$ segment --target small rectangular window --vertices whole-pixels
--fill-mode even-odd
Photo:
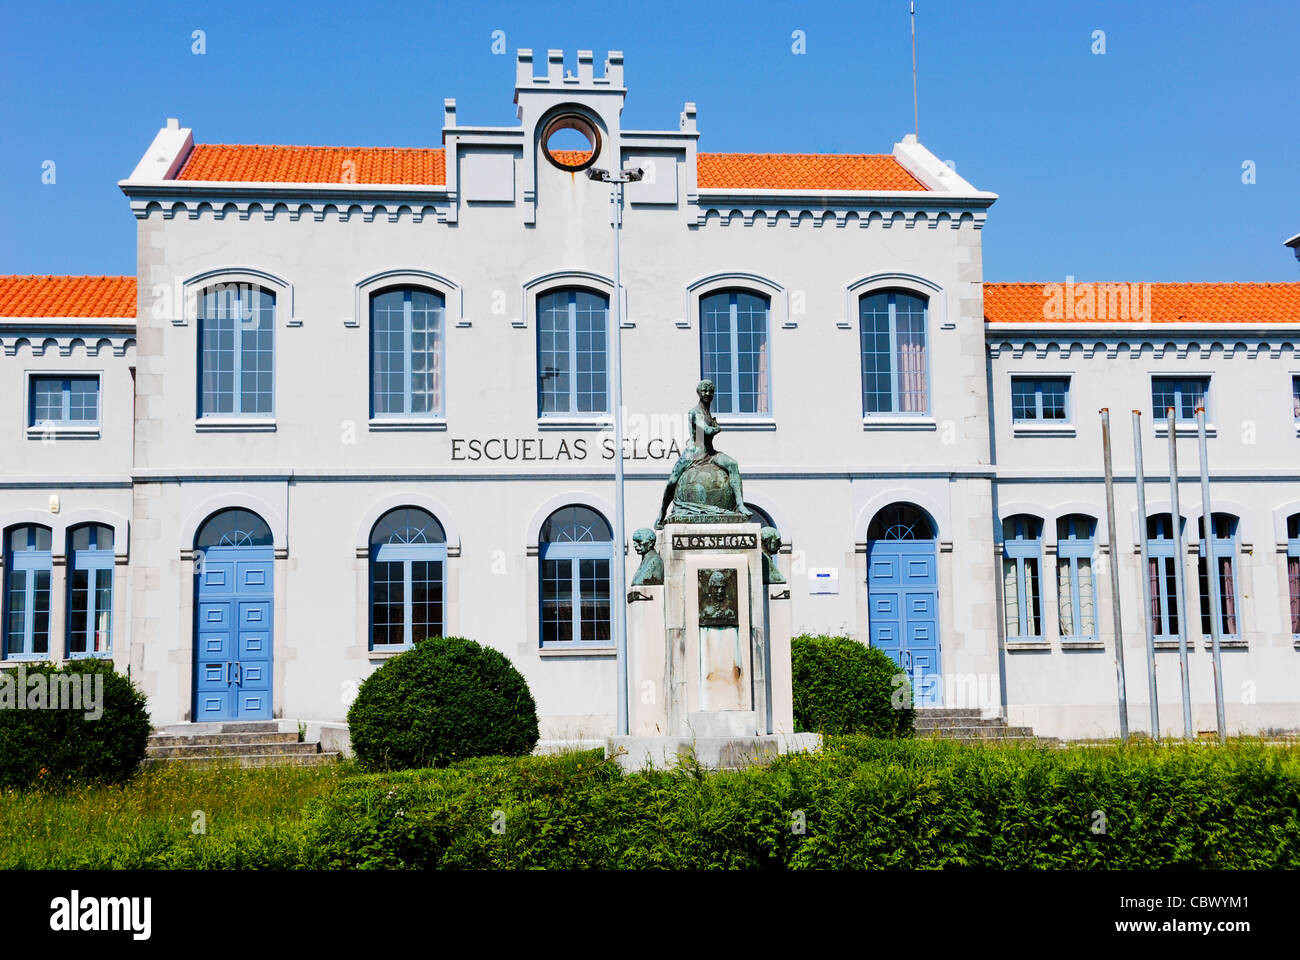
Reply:
[[[95,376],[34,376],[31,381],[28,427],[56,426],[96,426],[99,422],[99,378]]]
[[[1292,377],[1292,398],[1293,418],[1300,423],[1300,375]]]
[[[1196,423],[1196,408],[1204,406],[1206,413],[1207,421],[1212,417],[1208,401],[1209,377],[1186,378],[1152,377],[1152,418],[1158,425],[1167,421],[1167,410],[1173,407],[1177,423]]]
[[[1069,420],[1068,402],[1069,378],[1065,377],[1034,379],[1017,377],[1011,381],[1012,413],[1014,422],[1028,422],[1063,423]]]

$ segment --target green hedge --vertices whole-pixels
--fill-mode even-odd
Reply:
[[[348,714],[350,738],[359,765],[372,770],[443,766],[455,760],[490,755],[516,756],[530,753],[540,736],[535,702],[522,675],[501,652],[459,637],[430,637],[388,661],[363,682]]]
[[[911,690],[906,675],[888,655],[876,648],[870,648],[846,636],[804,635],[792,639],[792,670],[794,719],[797,730],[836,734],[862,733],[884,738],[910,737],[913,731],[914,715]]]
[[[1220,749],[1200,746],[1074,748],[976,747],[927,741],[882,741],[859,737],[836,740],[822,753],[781,758],[769,767],[715,775],[688,769],[625,776],[597,752],[561,756],[477,760],[442,769],[357,777],[308,807],[303,848],[309,866],[337,868],[928,868],[955,867],[1080,869],[1219,868],[1300,868],[1300,752],[1249,744]]]
[[[0,787],[19,788],[93,782],[116,783],[130,779],[143,760],[151,725],[144,697],[126,676],[115,672],[110,662],[85,658],[60,667],[45,663],[25,663],[5,670],[0,691]],[[17,696],[26,707],[32,705],[38,688],[48,708],[56,686],[66,690],[66,683],[76,683],[83,698],[78,709],[17,709]],[[97,698],[99,716],[88,716]]]

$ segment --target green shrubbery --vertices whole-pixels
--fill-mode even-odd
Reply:
[[[797,730],[836,734],[860,733],[883,738],[912,736],[914,719],[911,690],[905,675],[891,658],[880,650],[868,647],[846,636],[800,635],[792,640],[793,695],[794,719]]]
[[[521,674],[501,652],[458,637],[431,637],[390,660],[364,681],[347,715],[351,740],[358,763],[369,770],[443,766],[455,760],[492,755],[515,756],[530,753],[540,734],[535,703]]]
[[[836,740],[822,754],[782,757],[770,767],[716,775],[684,770],[624,776],[597,752],[554,757],[480,760],[443,769],[353,778],[309,807],[304,846],[314,867],[455,868],[789,868],[854,869],[963,867],[1080,869],[1219,868],[1300,868],[1300,753],[1257,746],[1090,748],[975,747],[926,741],[883,741],[858,737]]]
[[[74,661],[61,668],[48,663],[24,663],[0,677],[0,787],[21,788],[82,782],[118,783],[130,779],[143,759],[151,726],[145,699],[128,678],[115,672],[110,662],[90,659]],[[65,700],[57,710],[52,708],[55,689],[63,696],[75,685],[81,700],[73,710]],[[45,708],[30,708],[43,701]],[[25,708],[17,708],[20,697]]]

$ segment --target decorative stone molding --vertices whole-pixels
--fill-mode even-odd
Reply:
[[[0,347],[6,357],[16,356],[21,348],[26,347],[34,357],[42,357],[55,352],[61,357],[70,357],[79,346],[90,358],[110,354],[116,357],[124,357],[136,344],[134,322],[94,323],[70,319],[51,322],[27,320],[0,320]]]
[[[1069,338],[1069,334],[1046,333],[1011,336],[1000,331],[988,333],[987,346],[990,357],[995,360],[1006,354],[1018,360],[1030,352],[1040,361],[1053,352],[1063,360],[1077,353],[1089,360],[1103,351],[1108,360],[1123,354],[1135,360],[1148,350],[1153,358],[1159,360],[1172,350],[1180,361],[1194,353],[1202,360],[1210,359],[1217,349],[1226,360],[1243,353],[1250,360],[1262,353],[1278,360],[1285,352],[1300,358],[1300,336],[1273,338],[1253,338],[1249,341],[1200,337],[1181,337],[1176,341],[1153,339],[1160,334],[1111,336],[1085,341]]]
[[[814,191],[805,196],[786,193],[760,198],[754,195],[710,190],[687,194],[687,204],[696,207],[695,227],[738,226],[751,227],[755,225],[820,228],[825,226],[891,229],[914,229],[921,225],[932,230],[940,227],[982,229],[986,219],[986,208],[972,211],[959,201],[937,199],[917,202],[915,193],[907,192],[906,197],[890,202],[884,197],[867,198],[852,194],[837,196],[835,191]]]
[[[362,193],[354,188],[344,195],[322,194],[321,187],[309,187],[297,190],[291,185],[277,184],[273,193],[260,197],[237,193],[226,200],[208,199],[225,191],[209,186],[202,195],[172,197],[171,192],[132,193],[131,210],[137,219],[144,220],[157,216],[167,221],[181,216],[193,220],[208,218],[214,220],[259,218],[269,222],[283,217],[292,223],[307,217],[319,222],[331,219],[342,223],[357,217],[368,223],[382,217],[390,222],[398,222],[404,217],[418,224],[428,219],[447,224],[455,198],[443,189],[427,190],[407,194]]]

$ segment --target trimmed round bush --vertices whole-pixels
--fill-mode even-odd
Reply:
[[[62,668],[48,663],[21,663],[0,672],[0,787],[21,789],[38,786],[95,782],[116,784],[127,780],[135,773],[145,755],[151,725],[144,696],[127,677],[116,672],[110,662],[88,659],[73,661]]]
[[[363,682],[347,716],[352,745],[358,763],[366,769],[379,770],[444,766],[456,760],[495,755],[518,756],[530,753],[540,737],[535,702],[522,675],[501,652],[458,637],[430,637],[388,661]]]
[[[880,649],[868,647],[846,636],[800,635],[792,640],[793,708],[796,730],[829,734],[863,734],[883,738],[910,737],[913,731],[914,713],[910,683],[898,664]]]

